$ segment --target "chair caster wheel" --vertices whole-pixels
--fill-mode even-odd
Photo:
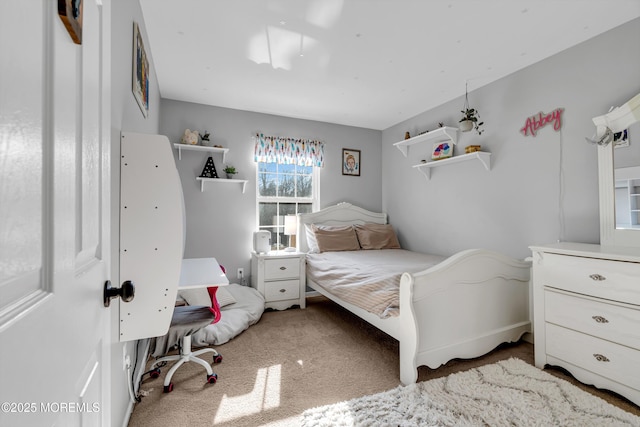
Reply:
[[[213,356],[213,363],[221,363],[223,359],[222,355],[221,354],[217,354]]]
[[[162,371],[158,368],[151,370],[149,374],[151,378],[153,378],[154,379],[159,377],[161,372]]]
[[[163,392],[166,393],[168,393],[172,391],[173,389],[173,383],[171,383],[167,386],[164,386]]]
[[[209,384],[213,384],[217,382],[217,378],[218,378],[217,374],[214,373],[210,375],[207,375],[207,381]]]

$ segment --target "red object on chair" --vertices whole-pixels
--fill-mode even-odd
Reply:
[[[209,287],[207,288],[212,304],[210,310],[214,315],[215,317],[212,323],[213,324],[217,323],[221,318],[221,313],[219,304],[216,297],[217,287]],[[225,270],[224,266],[220,265],[222,272],[226,274],[226,270]]]

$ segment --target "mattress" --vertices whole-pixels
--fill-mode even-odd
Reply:
[[[416,273],[438,264],[447,258],[443,256],[424,254],[401,249],[384,249],[380,250],[368,250],[329,252],[307,254],[307,277],[322,289],[346,302],[350,303],[359,307],[382,318],[395,317],[399,315],[399,289],[400,279],[403,272]]]

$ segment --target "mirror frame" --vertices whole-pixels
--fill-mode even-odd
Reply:
[[[599,200],[600,222],[600,245],[605,246],[640,247],[640,230],[620,229],[616,229],[615,204],[614,164],[613,147],[613,143],[610,143],[605,146],[598,146]]]

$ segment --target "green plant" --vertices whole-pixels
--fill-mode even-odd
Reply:
[[[465,85],[465,100],[462,112],[464,117],[459,121],[459,123],[467,121],[471,122],[478,135],[481,135],[484,130],[480,128],[485,123],[478,120],[480,119],[478,109],[470,108],[468,98],[468,82]]]
[[[485,123],[478,120],[480,119],[479,113],[476,109],[472,108],[466,108],[460,111],[463,113],[463,117],[459,122],[467,121],[471,121],[476,132],[480,135],[483,133],[484,129],[481,129],[481,126]]]
[[[223,170],[225,173],[230,174],[237,174],[237,172],[235,167],[230,165],[227,165]]]

